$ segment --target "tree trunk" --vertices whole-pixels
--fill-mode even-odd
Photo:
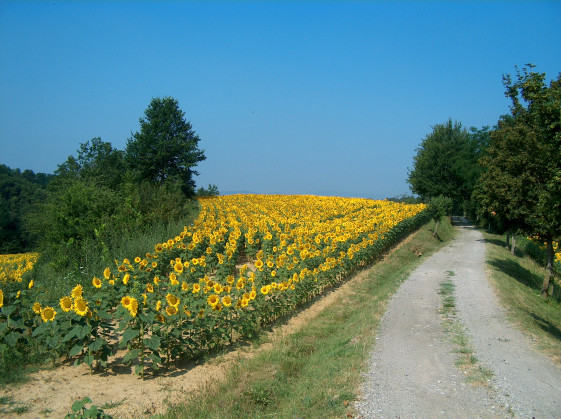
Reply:
[[[516,236],[514,233],[512,236],[512,242],[511,251],[512,255],[515,255],[516,240]]]
[[[435,221],[435,229],[433,234],[433,238],[436,238],[438,226],[438,221]]]
[[[510,249],[510,229],[507,229],[506,234],[506,249]]]
[[[546,266],[546,270],[541,293],[542,298],[547,299],[553,294],[553,280],[552,282],[553,274],[553,262],[554,258],[553,243],[552,239],[547,239],[546,258],[547,261]]]

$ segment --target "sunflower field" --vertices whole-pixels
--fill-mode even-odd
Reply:
[[[38,253],[24,253],[20,254],[16,254],[0,255],[0,284],[7,282],[21,282],[25,273],[31,271],[39,255]]]
[[[200,199],[200,213],[196,221],[165,242],[157,243],[144,254],[119,260],[83,284],[69,284],[67,294],[59,296],[58,301],[44,301],[46,283],[16,282],[7,287],[0,282],[0,355],[7,350],[25,351],[25,346],[32,343],[45,346],[53,358],[63,356],[88,365],[90,369],[106,367],[110,356],[121,350],[120,363],[134,365],[135,371],[144,377],[144,372],[173,367],[179,360],[195,358],[237,340],[255,336],[262,327],[291,312],[323,292],[345,280],[357,270],[376,261],[385,250],[428,221],[430,217],[422,204],[415,205],[355,198],[269,195],[230,195]]]

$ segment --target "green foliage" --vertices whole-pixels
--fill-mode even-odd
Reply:
[[[438,225],[442,218],[446,215],[451,211],[453,207],[453,203],[451,198],[440,195],[441,196],[431,198],[428,203],[427,210],[431,217],[435,223],[435,228],[433,236],[436,237],[437,233]]]
[[[71,408],[71,412],[66,415],[64,419],[80,419],[85,418],[108,419],[112,417],[105,413],[102,409],[95,405],[91,405],[89,408],[85,405],[93,403],[89,396],[84,398],[73,403]]]
[[[430,214],[431,218],[436,222],[440,222],[442,218],[450,212],[452,208],[452,198],[441,196],[431,198],[428,203],[427,209]]]
[[[214,196],[218,196],[219,194],[218,188],[217,186],[213,184],[209,184],[207,189],[201,187],[197,190],[196,197]]]
[[[486,127],[480,130],[473,128],[469,131],[462,127],[461,123],[450,120],[446,123],[434,125],[432,132],[421,143],[414,158],[414,168],[409,172],[408,181],[411,186],[411,190],[426,200],[440,195],[449,196],[452,200],[455,213],[471,209],[470,201],[473,190],[481,171],[478,160],[485,151],[488,140],[488,128]]]
[[[123,181],[126,172],[124,162],[124,152],[113,148],[110,142],[104,142],[99,138],[93,138],[92,140],[81,144],[77,152],[77,157],[69,156],[66,162],[58,166],[55,172],[57,183],[74,180],[82,180],[100,187],[117,190]]]
[[[398,196],[387,198],[387,200],[400,203],[413,204],[418,204],[422,203],[422,198],[409,195],[405,195],[403,194]]]
[[[46,195],[45,190],[48,183],[52,176],[27,170],[22,172],[18,169],[12,169],[0,163],[0,253],[15,253],[27,251],[33,249],[35,245],[36,235],[26,225],[27,217],[31,210],[33,203],[43,201]]]
[[[481,204],[482,213],[495,218],[498,223],[520,230],[528,235],[535,236],[548,243],[547,273],[544,279],[543,293],[546,298],[549,294],[549,281],[552,275],[553,263],[552,241],[561,239],[561,75],[547,85],[544,73],[533,72],[533,65],[528,65],[521,73],[518,68],[515,81],[509,74],[503,77],[506,94],[512,102],[510,115],[502,117],[497,128],[491,134],[491,142],[487,155],[482,160],[485,171],[474,194]]]
[[[136,132],[128,142],[126,148],[126,162],[129,169],[133,172],[136,179],[140,181],[146,181],[159,185],[169,182],[175,183],[180,182],[183,193],[190,198],[195,194],[193,176],[198,174],[194,169],[198,162],[205,160],[204,151],[198,148],[199,138],[192,129],[191,124],[184,119],[184,114],[179,108],[177,100],[170,97],[161,98],[154,98],[145,112],[145,118],[140,119],[141,132]]]

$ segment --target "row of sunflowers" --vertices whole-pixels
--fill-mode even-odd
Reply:
[[[48,285],[24,281],[5,295],[0,289],[0,352],[12,348],[17,349],[35,340],[48,347],[53,356],[65,356],[97,368],[107,367],[108,358],[119,350],[124,351],[120,362],[134,365],[135,371],[144,377],[145,372],[171,367],[180,360],[200,356],[237,339],[254,336],[262,327],[287,314],[347,278],[355,271],[375,261],[382,252],[428,220],[426,206],[353,198],[269,195],[229,195],[200,199],[200,213],[193,225],[184,228],[177,236],[156,245],[148,253],[120,260],[83,284],[70,284],[67,295],[60,296],[59,301],[43,301],[42,289]]]
[[[39,256],[39,253],[32,253],[10,254],[0,255],[0,284],[4,282],[21,282],[26,273],[31,271]]]

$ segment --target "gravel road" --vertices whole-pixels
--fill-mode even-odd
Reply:
[[[401,286],[393,298],[382,321],[363,386],[361,400],[356,402],[356,407],[363,418],[428,418],[439,417],[470,418],[504,417],[537,418],[561,418],[561,370],[534,350],[527,338],[508,322],[488,283],[485,268],[485,244],[481,233],[466,222],[457,219],[455,223],[459,233],[451,243],[424,261]],[[453,280],[456,287],[454,292],[459,318],[464,325],[478,361],[493,372],[489,388],[466,383],[463,372],[454,365],[457,357],[443,330],[439,310],[443,301],[438,293],[441,281],[447,278]]]

